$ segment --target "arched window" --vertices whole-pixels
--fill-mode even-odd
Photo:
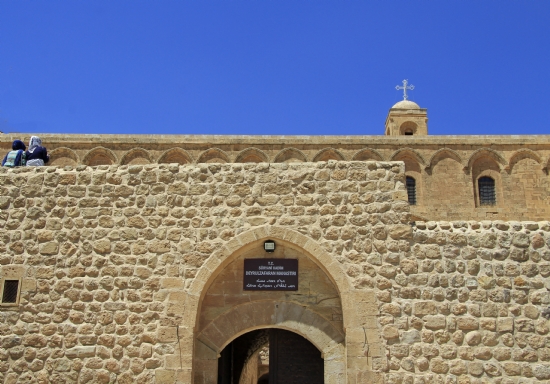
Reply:
[[[414,135],[417,131],[417,124],[411,121],[407,121],[402,124],[401,124],[399,132],[400,132],[400,135]]]
[[[416,182],[414,178],[412,177],[407,176],[406,179],[406,186],[408,197],[408,201],[410,205],[416,205]]]
[[[485,176],[478,179],[478,184],[480,205],[495,205],[496,203],[495,183],[494,179],[490,177]]]

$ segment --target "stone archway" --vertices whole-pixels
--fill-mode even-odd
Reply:
[[[217,384],[258,384],[258,379],[267,373],[271,383],[297,384],[303,384],[304,382],[321,383],[325,382],[325,360],[323,356],[333,357],[334,353],[324,353],[306,338],[297,333],[280,328],[270,328],[250,331],[234,339],[222,350],[218,359],[218,367]],[[338,369],[333,362],[327,365],[329,369]]]
[[[217,271],[213,280],[206,286],[202,293],[195,330],[195,348],[193,362],[195,382],[217,383],[218,356],[233,339],[254,330],[270,328],[290,331],[303,337],[315,346],[323,355],[327,356],[325,371],[328,383],[334,377],[333,372],[345,372],[346,362],[343,345],[345,339],[342,318],[342,307],[339,292],[331,278],[299,247],[283,240],[276,239],[277,246],[275,252],[271,253],[264,252],[262,239],[254,242],[248,247],[243,247],[234,253],[227,265]],[[243,290],[244,260],[255,258],[295,259],[298,263],[299,280],[297,290],[293,291],[255,291]]]
[[[165,370],[157,373],[157,378],[177,378],[178,382],[191,383],[216,383],[215,374],[218,355],[223,347],[238,334],[261,328],[280,328],[295,332],[307,338],[324,353],[326,372],[325,382],[364,382],[365,378],[373,379],[380,374],[373,371],[373,359],[385,360],[377,323],[378,305],[373,292],[354,289],[339,262],[326,251],[314,240],[291,229],[271,226],[263,226],[240,234],[223,245],[208,258],[187,291],[178,296],[178,305],[183,306],[183,318],[178,329],[179,350],[173,358],[174,366],[166,366],[172,373]],[[219,309],[219,313],[211,313],[209,318],[204,317],[205,302],[208,290],[215,285],[218,278],[238,258],[262,248],[263,240],[274,239],[279,246],[295,255],[300,254],[303,260],[313,264],[317,271],[328,279],[336,292],[341,308],[341,317],[330,320],[317,308],[304,308],[291,297],[275,300],[270,299],[263,302],[258,298],[249,300],[255,305],[237,305]],[[257,316],[259,306],[265,307],[263,320]],[[228,330],[221,335],[213,336],[220,328]],[[251,312],[253,321],[246,319],[245,314]],[[162,379],[158,382],[169,382]]]

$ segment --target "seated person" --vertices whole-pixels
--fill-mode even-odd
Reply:
[[[26,150],[25,144],[20,140],[15,140],[12,144],[12,151],[8,152],[4,158],[2,162],[2,166],[11,167],[22,166],[26,166],[25,158],[26,160],[25,148]]]
[[[36,136],[32,136],[30,140],[28,152],[27,150],[26,155],[26,166],[42,166],[49,161],[49,156],[45,147],[42,146],[42,142],[40,138]]]

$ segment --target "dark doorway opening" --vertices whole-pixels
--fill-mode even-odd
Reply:
[[[258,358],[258,351],[265,346],[269,345],[269,330],[257,330],[246,333],[235,339],[223,349],[218,360],[218,384],[239,384],[243,375],[243,370],[251,368],[248,365],[256,363],[250,359]]]
[[[324,380],[324,362],[320,352],[313,344],[303,337],[295,333],[278,329],[267,329],[249,332],[237,338],[225,347],[218,360],[218,384],[322,384]]]

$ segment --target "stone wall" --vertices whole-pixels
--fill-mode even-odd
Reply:
[[[387,383],[499,383],[506,384],[550,382],[550,339],[549,335],[550,301],[550,222],[470,222],[458,221],[418,223],[415,229],[410,253],[393,262],[371,267],[372,285],[379,289],[377,296],[380,303],[380,322],[388,356]]]
[[[324,349],[326,383],[486,383],[518,384],[550,380],[548,322],[544,316],[549,305],[550,225],[546,222],[427,222],[412,227],[404,186],[404,165],[398,162],[322,162],[289,164],[219,164],[25,168],[0,171],[0,278],[22,281],[18,305],[0,305],[0,377],[5,383],[50,382],[191,383],[212,383],[212,365],[226,337],[267,324],[296,331]],[[217,292],[216,279],[224,277],[225,266],[259,248],[266,238],[273,238],[292,257],[309,257],[312,271],[322,271],[328,280],[327,297],[336,292],[341,296],[322,309],[314,302],[302,312],[297,311],[308,296],[317,301],[314,283],[311,294],[301,290],[299,300],[289,294],[265,301],[259,294],[243,306],[231,291],[235,304],[207,317],[201,310],[205,294]],[[197,333],[225,316],[227,334],[208,347]],[[314,282],[325,278],[317,272]]]
[[[410,208],[415,220],[544,220],[550,217],[550,188],[548,172],[550,161],[550,136],[218,136],[196,135],[53,135],[40,135],[51,154],[52,166],[107,165],[233,163],[267,163],[335,161],[404,161],[407,175],[416,179],[417,188],[417,205]],[[481,206],[477,194],[477,179],[484,176],[492,177],[496,183],[496,206]],[[28,143],[29,136],[0,134],[0,151],[8,152],[14,139],[22,139]]]

